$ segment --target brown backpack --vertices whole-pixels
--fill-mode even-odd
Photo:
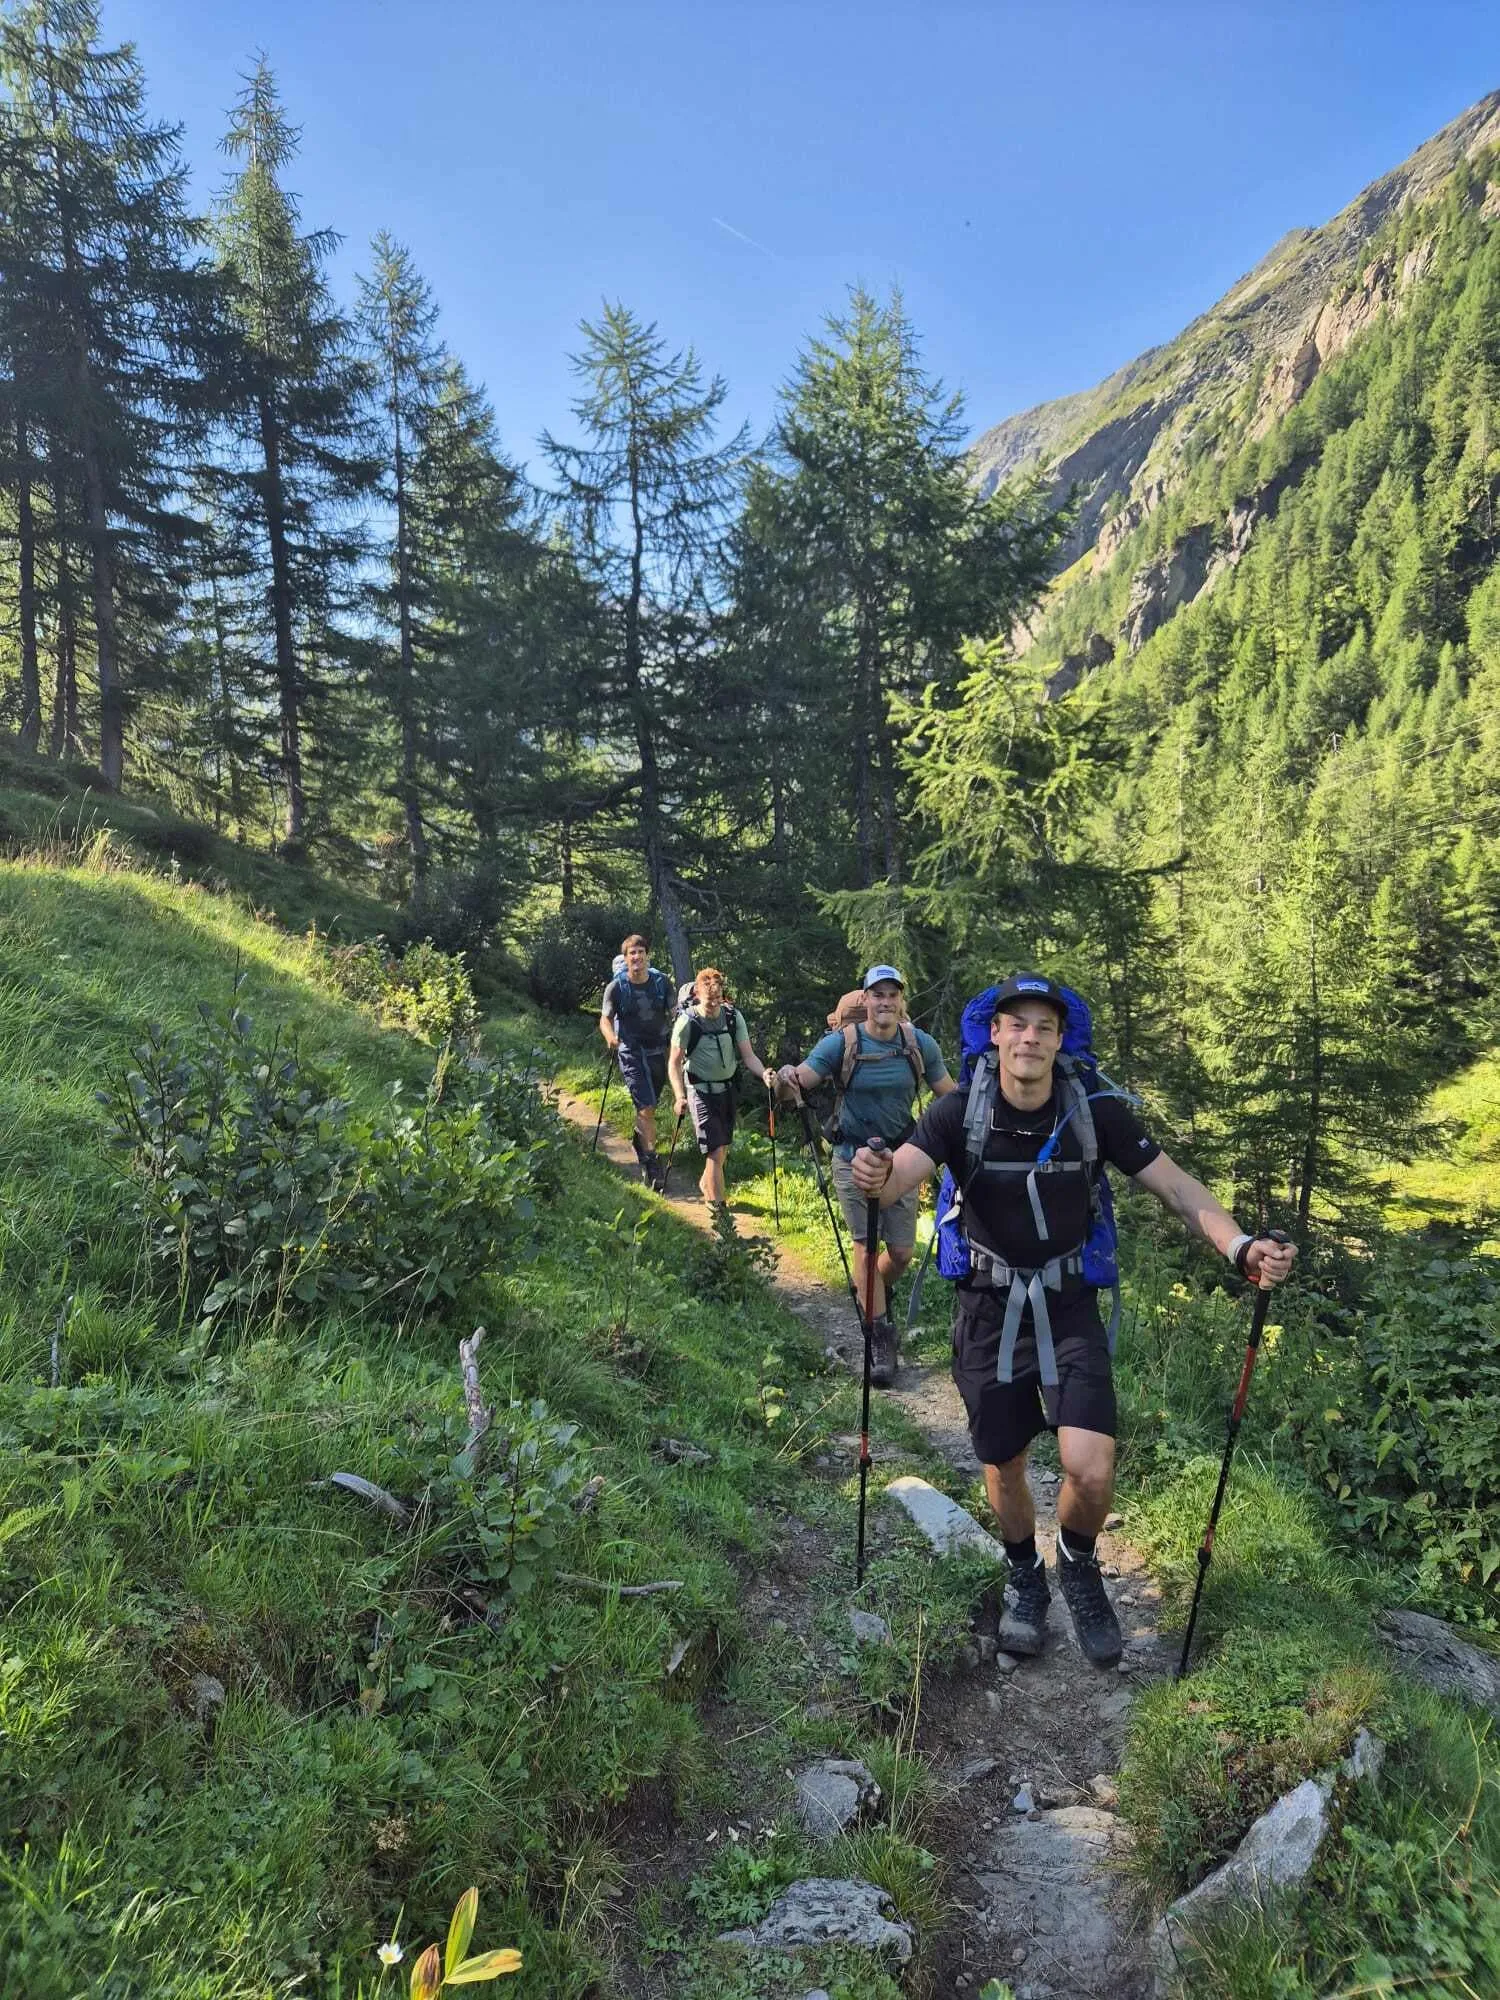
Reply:
[[[925,1072],[915,1030],[910,1021],[903,1017],[899,1023],[899,1041],[885,1054],[859,1053],[858,1028],[868,1025],[866,997],[862,989],[843,994],[826,1018],[829,1029],[842,1032],[844,1052],[834,1078],[835,1100],[832,1118],[826,1122],[830,1133],[838,1128],[843,1099],[855,1071],[861,1062],[877,1062],[901,1056],[911,1068],[915,1090],[919,1095]]]

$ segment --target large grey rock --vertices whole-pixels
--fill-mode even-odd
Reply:
[[[1216,1916],[1236,1902],[1264,1903],[1274,1893],[1294,1887],[1308,1872],[1327,1830],[1329,1785],[1310,1778],[1281,1798],[1254,1823],[1233,1855],[1164,1913],[1152,1933],[1149,1952],[1159,1981],[1166,1990],[1174,1976],[1180,1944],[1190,1939],[1196,1919]]]
[[[720,1941],[739,1944],[750,1950],[795,1951],[830,1943],[842,1943],[859,1949],[892,1954],[898,1963],[906,1965],[913,1951],[912,1927],[885,1913],[895,1907],[886,1891],[859,1879],[805,1878],[788,1888],[757,1925],[720,1934]]]
[[[1005,1562],[1003,1547],[964,1509],[926,1481],[914,1476],[904,1476],[891,1481],[885,1489],[886,1498],[900,1505],[924,1534],[938,1555],[978,1554],[998,1566]]]
[[[1400,1667],[1440,1693],[1478,1705],[1500,1720],[1500,1656],[1484,1652],[1458,1637],[1453,1628],[1438,1618],[1412,1611],[1399,1610],[1382,1613],[1377,1622]]]
[[[796,1775],[796,1810],[804,1827],[816,1837],[830,1837],[866,1813],[873,1812],[880,1802],[881,1792],[869,1768],[860,1760],[827,1759]]]
[[[1115,1815],[1077,1804],[1010,1819],[991,1838],[976,1874],[996,1924],[1026,1942],[1018,1962],[1046,1994],[1082,1995],[1127,1990],[1116,1985],[1128,1923],[1118,1919],[1112,1905],[1113,1880],[1108,1863],[1121,1831]],[[1025,1991],[1027,1981],[1017,1978],[1017,1991]]]

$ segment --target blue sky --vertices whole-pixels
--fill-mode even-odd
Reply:
[[[974,431],[1032,403],[1087,386],[1204,309],[1293,225],[1318,223],[1500,80],[1500,9],[1491,4],[1131,4],[944,4],[944,0],[679,5],[662,0],[490,0],[101,0],[103,33],[138,44],[155,115],[182,121],[200,202],[220,183],[225,112],[255,51],[268,54],[304,146],[293,175],[306,223],[343,233],[337,281],[346,299],[379,227],[405,241],[439,300],[444,337],[491,393],[507,448],[528,459],[543,428],[571,437],[569,351],[602,296],[622,299],[728,379],[733,416],[764,429],[802,341],[854,282],[902,288],[932,368],[965,393]]]

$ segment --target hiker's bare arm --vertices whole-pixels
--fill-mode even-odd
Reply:
[[[760,1058],[756,1055],[748,1038],[742,1038],[737,1045],[741,1061],[751,1074],[763,1081],[770,1081],[770,1075]]]
[[[612,1015],[607,1011],[601,1011],[599,1022],[600,1031],[608,1046],[612,1051],[619,1047],[619,1040]]]
[[[866,1145],[855,1152],[850,1175],[856,1186],[867,1196],[878,1195],[880,1207],[889,1206],[929,1177],[937,1164],[914,1144],[907,1142],[898,1147],[893,1154],[887,1152],[875,1153]]]
[[[930,1085],[931,1093],[934,1098],[939,1098],[950,1094],[957,1086],[955,1081],[951,1075],[948,1075]]]
[[[686,1104],[685,1057],[682,1048],[674,1043],[670,1048],[668,1060],[668,1075],[673,1091],[676,1105],[679,1110]]]
[[[1187,1228],[1227,1256],[1243,1232],[1234,1217],[1218,1202],[1211,1192],[1163,1152],[1133,1178],[1183,1221]],[[1295,1244],[1260,1239],[1252,1243],[1246,1253],[1245,1275],[1255,1282],[1280,1283],[1289,1275],[1297,1253]]]
[[[782,1083],[798,1094],[813,1089],[826,1080],[821,1073],[804,1061],[800,1064],[788,1064],[781,1066],[777,1074]]]

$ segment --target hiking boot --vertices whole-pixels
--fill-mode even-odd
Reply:
[[[899,1360],[899,1344],[895,1327],[889,1318],[882,1316],[874,1320],[871,1333],[871,1386],[884,1389],[893,1386],[896,1378]]]
[[[652,1153],[646,1157],[643,1167],[648,1183],[658,1194],[665,1194],[667,1190],[667,1167],[658,1154]]]
[[[1009,1586],[997,1636],[999,1648],[1014,1655],[1034,1656],[1042,1650],[1051,1595],[1047,1580],[1044,1560],[1039,1554],[1031,1566],[1011,1565]]]
[[[1057,1570],[1060,1591],[1070,1614],[1077,1639],[1087,1660],[1104,1667],[1116,1663],[1122,1655],[1123,1641],[1117,1617],[1106,1592],[1097,1557],[1070,1553],[1059,1536],[1057,1544]]]

